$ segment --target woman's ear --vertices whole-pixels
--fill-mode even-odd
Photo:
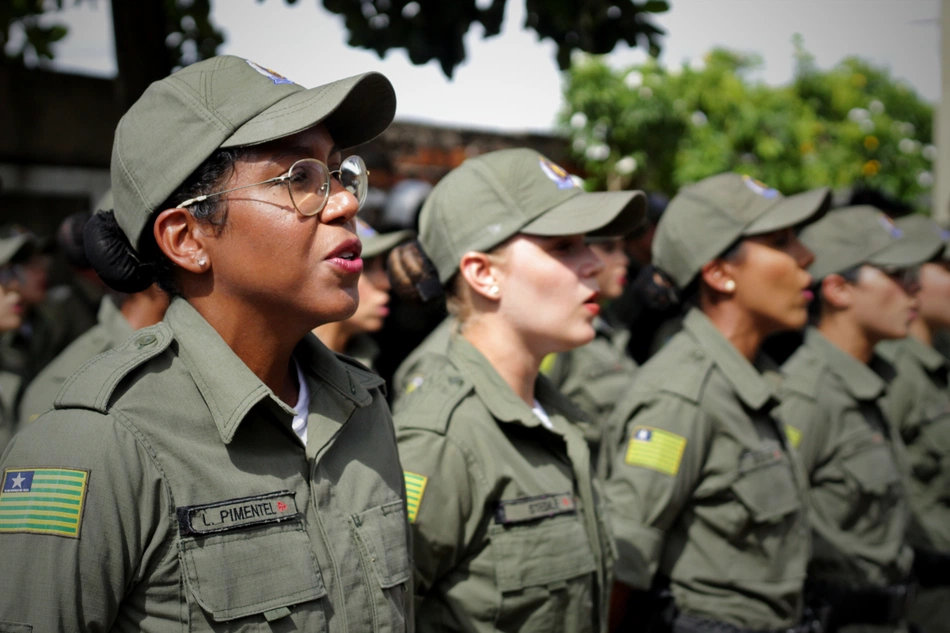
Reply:
[[[849,308],[853,303],[854,286],[850,283],[841,275],[835,273],[827,276],[822,280],[819,289],[822,294],[822,298],[825,303],[830,306],[840,310]]]
[[[460,259],[460,273],[465,281],[476,294],[491,301],[497,301],[500,297],[500,290],[493,264],[489,255],[478,252],[468,252]]]
[[[731,272],[731,266],[725,261],[721,259],[715,259],[705,264],[700,271],[700,275],[703,282],[713,290],[722,294],[729,295],[735,291],[736,283]]]
[[[198,222],[190,212],[183,208],[172,208],[161,212],[154,221],[153,232],[156,243],[165,256],[177,266],[192,273],[199,274],[207,270],[210,266],[210,259],[206,250],[207,234],[201,228]]]

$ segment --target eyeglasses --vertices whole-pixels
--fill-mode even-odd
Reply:
[[[359,209],[363,206],[367,194],[369,173],[363,160],[355,155],[345,159],[338,170],[330,170],[327,165],[318,159],[307,158],[296,161],[285,174],[267,180],[199,196],[185,201],[177,206],[184,208],[212,197],[222,195],[233,191],[265,184],[285,184],[292,203],[297,212],[304,216],[313,216],[323,210],[329,198],[331,186],[330,179],[334,178],[357,199]]]
[[[13,264],[1,267],[0,268],[0,287],[9,288],[13,283],[15,281],[23,285],[25,272],[23,266],[20,264]]]
[[[906,267],[875,265],[871,267],[876,268],[889,277],[898,284],[905,288],[912,287],[918,283],[919,279],[920,265]]]

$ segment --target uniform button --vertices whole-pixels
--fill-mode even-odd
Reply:
[[[459,377],[455,376],[453,376],[449,378],[449,380],[450,384],[455,385],[459,385],[463,382],[462,381]]]
[[[157,337],[152,334],[144,334],[136,339],[136,344],[138,348],[143,348],[153,344],[157,341]]]
[[[694,350],[693,355],[694,358],[698,360],[702,360],[705,358],[705,354],[700,350]]]

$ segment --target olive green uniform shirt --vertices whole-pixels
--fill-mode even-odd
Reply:
[[[888,387],[884,403],[885,411],[898,430],[904,443],[911,475],[909,482],[911,509],[916,518],[914,529],[910,530],[909,539],[913,546],[928,550],[950,553],[950,393],[947,389],[950,364],[938,351],[912,337],[900,340],[884,342],[878,346],[877,352],[895,368],[896,376]]]
[[[517,631],[523,633],[580,633],[606,630],[606,613],[612,553],[585,442],[571,422],[582,414],[541,376],[536,384],[536,396],[554,426],[549,430],[476,349],[460,335],[453,336],[441,369],[400,402],[395,413],[401,462],[405,470],[415,563],[418,631]]]
[[[586,413],[589,421],[580,421],[578,425],[587,442],[594,460],[598,457],[604,425],[619,400],[629,390],[638,366],[626,351],[631,334],[621,326],[613,326],[604,319],[599,318],[594,320],[595,337],[591,342],[578,348],[548,357],[542,365],[542,372],[570,399]]]
[[[911,508],[914,518],[908,532],[908,542],[916,549],[950,555],[950,394],[947,389],[950,364],[940,352],[912,337],[899,340],[882,342],[876,351],[895,368],[896,375],[889,385],[884,404],[886,412],[900,434],[905,446],[910,472],[908,480]],[[929,633],[950,632],[950,586],[920,587],[910,613],[910,620]]]
[[[782,367],[786,373],[780,415],[788,428],[790,440],[796,445],[810,482],[811,519],[814,535],[814,552],[809,568],[809,580],[847,587],[880,587],[906,580],[912,562],[912,551],[905,541],[910,515],[910,507],[902,470],[903,451],[899,438],[896,442],[881,407],[887,385],[883,376],[893,370],[877,356],[867,365],[838,348],[815,329],[808,328],[804,343]]]
[[[668,580],[678,609],[685,614],[754,630],[773,630],[798,624],[803,608],[803,588],[810,544],[806,518],[805,483],[802,471],[784,437],[783,427],[772,414],[776,400],[772,388],[761,372],[768,362],[764,359],[754,366],[729,343],[702,312],[694,309],[685,316],[682,329],[660,352],[641,367],[628,395],[618,404],[609,422],[601,462],[618,554],[615,576],[626,585],[642,590],[650,589],[655,573]]]
[[[441,368],[448,349],[450,337],[458,328],[458,320],[452,316],[448,316],[423,340],[421,344],[412,351],[400,365],[394,375],[393,380],[394,392],[391,397],[394,404],[402,397],[422,385],[427,376],[433,375],[433,369]]]
[[[179,298],[172,301],[164,322],[140,331],[127,342],[92,361],[71,377],[57,397],[54,409],[19,432],[0,462],[0,630],[29,631],[9,625],[18,622],[38,631],[137,631],[152,632],[260,630],[331,631],[404,631],[410,626],[410,571],[403,477],[399,467],[394,431],[377,376],[339,359],[309,334],[293,351],[311,394],[306,448],[290,427],[294,412],[255,376],[190,304]]]
[[[37,375],[27,387],[21,400],[19,420],[21,424],[34,420],[40,415],[52,409],[55,396],[69,377],[85,363],[97,355],[119,346],[133,334],[134,330],[122,314],[112,297],[107,296],[102,299],[98,313],[98,323],[74,341]]]
[[[0,456],[13,436],[16,428],[15,404],[21,385],[21,378],[16,374],[0,370]]]

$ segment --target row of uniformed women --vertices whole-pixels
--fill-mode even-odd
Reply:
[[[644,213],[641,193],[586,194],[564,170],[531,150],[508,150],[470,159],[437,185],[421,214],[419,243],[398,249],[392,273],[398,284],[426,296],[442,284],[458,326],[397,408],[398,444],[377,377],[315,342],[309,331],[354,315],[361,262],[354,218],[367,187],[364,165],[339,153],[382,132],[396,105],[388,80],[373,73],[306,90],[247,59],[220,57],[193,65],[151,86],[120,122],[115,138],[112,171],[115,211],[97,216],[88,230],[91,260],[107,283],[130,293],[157,282],[173,296],[166,320],[84,366],[66,382],[52,410],[18,435],[0,460],[0,627],[15,630],[229,630],[266,627],[312,631],[463,630],[604,631],[615,563],[619,581],[639,591],[666,577],[679,612],[672,625],[680,630],[791,628],[800,620],[808,540],[803,498],[806,481],[772,412],[773,392],[754,361],[764,335],[804,325],[810,255],[791,230],[820,212],[828,195],[823,191],[787,199],[758,183],[727,175],[687,188],[668,211],[657,235],[657,262],[671,285],[698,299],[680,334],[645,370],[613,417],[617,431],[604,446],[612,526],[579,424],[586,416],[539,375],[544,358],[591,342],[600,309],[596,278],[602,266],[584,236],[626,235]],[[853,495],[893,535],[890,484],[876,482],[880,503]],[[866,448],[880,467],[885,434],[856,433],[854,453]],[[847,534],[855,515],[828,520]],[[622,602],[636,602],[636,593],[614,590]],[[405,509],[415,537],[410,557]],[[416,574],[413,608],[410,559]],[[829,476],[832,488],[851,484]]]

